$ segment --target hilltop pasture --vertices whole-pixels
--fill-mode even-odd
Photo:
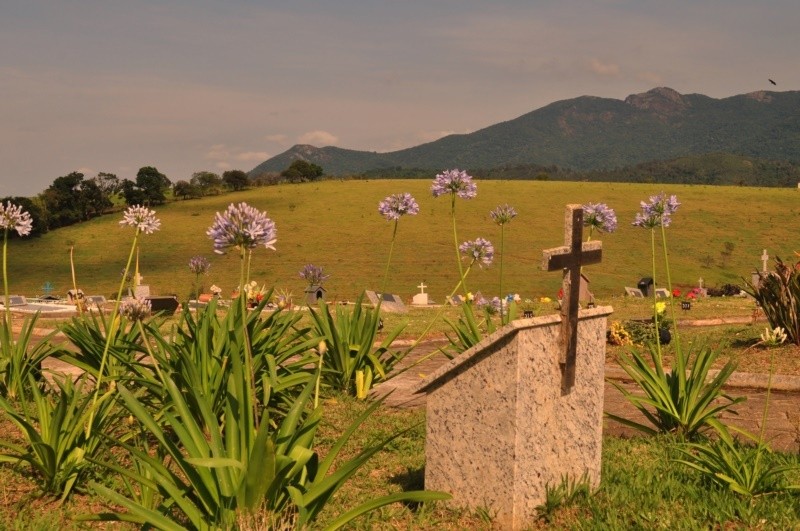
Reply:
[[[328,181],[266,187],[192,200],[172,202],[155,208],[162,222],[161,231],[140,238],[140,271],[153,294],[176,294],[184,300],[191,290],[193,277],[187,266],[191,256],[204,255],[212,261],[211,271],[202,281],[206,289],[215,283],[227,296],[238,284],[239,262],[235,255],[214,255],[206,232],[216,212],[224,210],[229,203],[243,201],[267,212],[277,225],[277,251],[254,250],[251,278],[268,286],[291,291],[299,301],[305,287],[297,272],[308,262],[323,267],[331,276],[326,284],[328,300],[352,300],[364,289],[380,290],[393,227],[377,213],[378,202],[392,193],[410,192],[420,204],[420,214],[401,218],[387,289],[409,300],[423,281],[437,303],[454,288],[458,280],[448,197],[432,198],[429,180]],[[800,249],[800,191],[793,189],[645,184],[520,181],[478,181],[477,199],[455,201],[459,242],[482,237],[492,240],[498,253],[500,229],[491,220],[488,212],[504,202],[514,206],[519,216],[506,226],[504,291],[518,293],[524,298],[553,297],[559,289],[561,275],[540,271],[541,250],[564,244],[564,206],[569,203],[604,202],[616,210],[620,226],[614,234],[594,236],[603,240],[603,263],[586,268],[597,299],[622,294],[624,286],[635,286],[640,278],[651,275],[650,231],[630,226],[641,201],[660,191],[677,195],[681,205],[667,231],[673,284],[691,288],[702,276],[707,287],[737,282],[760,266],[761,250],[790,261]],[[17,239],[9,243],[10,292],[33,296],[49,281],[62,296],[72,285],[68,250],[73,245],[78,286],[88,294],[116,294],[130,248],[134,230],[119,226],[121,215],[116,213],[29,239]],[[484,270],[474,269],[467,278],[468,290],[491,296],[498,294],[499,269],[496,255],[493,267]],[[664,285],[663,264],[658,265],[657,284]]]

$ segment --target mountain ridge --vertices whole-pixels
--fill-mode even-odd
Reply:
[[[623,100],[593,96],[583,96],[554,102],[515,118],[485,127],[472,133],[449,135],[434,141],[396,151],[381,153],[327,146],[322,148],[299,144],[261,163],[250,172],[251,176],[272,172],[280,172],[298,158],[322,166],[329,175],[357,174],[372,170],[406,168],[435,169],[454,167],[469,169],[491,168],[516,164],[551,165],[581,171],[608,170],[659,160],[717,152],[726,152],[772,160],[800,161],[800,91],[758,91],[717,99],[701,94],[682,94],[668,87],[657,87],[646,92],[629,95]]]

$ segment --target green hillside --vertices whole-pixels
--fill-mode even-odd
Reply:
[[[157,209],[163,230],[141,237],[140,264],[144,280],[155,294],[175,293],[185,299],[193,283],[187,265],[193,255],[209,256],[213,268],[204,285],[217,284],[229,295],[238,280],[238,263],[235,257],[214,255],[206,232],[215,214],[232,202],[245,201],[267,212],[276,222],[278,232],[277,251],[258,250],[254,253],[252,277],[259,282],[292,291],[299,299],[304,286],[297,273],[307,262],[322,266],[332,275],[327,284],[329,299],[353,299],[362,289],[379,289],[388,252],[392,226],[377,214],[377,203],[389,194],[410,191],[420,204],[420,215],[401,219],[389,289],[409,300],[422,280],[429,286],[433,298],[438,301],[457,284],[457,276],[448,198],[432,199],[429,180],[379,180],[375,181],[335,181],[268,187],[195,200],[174,202]],[[553,296],[559,288],[561,275],[539,271],[542,249],[563,244],[563,213],[566,203],[605,202],[617,210],[619,230],[603,237],[604,253],[602,264],[587,268],[595,294],[601,298],[621,294],[624,286],[634,286],[641,277],[650,275],[650,233],[630,225],[642,199],[662,190],[677,195],[682,204],[668,233],[674,283],[693,286],[701,276],[708,286],[735,283],[759,266],[761,250],[766,247],[771,256],[791,257],[800,247],[800,191],[792,189],[568,182],[478,181],[478,198],[457,201],[459,241],[483,236],[499,245],[499,228],[491,222],[488,211],[503,203],[510,203],[520,214],[506,229],[505,287],[526,297]],[[45,282],[51,282],[62,295],[71,286],[68,249],[73,244],[79,286],[88,294],[110,294],[116,291],[134,232],[119,225],[119,214],[54,231],[39,238],[15,240],[9,244],[9,273],[12,293],[37,294]],[[492,295],[497,292],[498,267],[474,271],[467,280],[468,288]],[[725,257],[726,242],[733,244],[733,251]]]
[[[440,169],[451,167],[485,169],[521,164],[553,165],[574,170],[605,170],[630,166],[650,161],[720,152],[772,160],[800,161],[800,92],[758,92],[719,99],[697,94],[682,95],[669,88],[657,88],[645,93],[632,95],[623,100],[587,96],[556,102],[511,120],[493,125],[469,134],[451,135],[435,141],[395,152],[377,153],[329,147],[297,146],[260,164],[250,172],[251,177],[266,172],[280,172],[297,158],[321,165],[330,175],[349,175],[377,169],[402,168]]]

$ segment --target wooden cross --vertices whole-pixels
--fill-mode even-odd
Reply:
[[[565,220],[565,246],[543,250],[542,269],[548,271],[563,270],[563,299],[561,305],[562,324],[561,329],[562,354],[560,358],[563,368],[562,391],[566,392],[574,386],[577,340],[579,297],[582,266],[599,263],[602,257],[602,245],[601,241],[582,242],[583,218],[583,210],[581,205],[566,205]]]
[[[768,270],[768,265],[767,265],[769,257],[766,249],[763,249],[763,252],[761,256],[762,266],[762,270],[765,274]]]
[[[424,292],[425,294],[424,289],[429,286],[424,285],[424,280],[421,284],[417,286],[417,287],[421,289],[421,293],[424,294]]]

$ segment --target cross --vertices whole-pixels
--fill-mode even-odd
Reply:
[[[583,218],[583,210],[581,205],[570,204],[566,206],[565,217],[565,246],[543,250],[542,269],[548,271],[563,270],[563,300],[561,306],[562,325],[561,329],[562,355],[559,360],[563,367],[562,392],[566,392],[574,386],[577,343],[578,313],[581,272],[581,266],[600,263],[602,255],[602,245],[601,241],[582,242]]]
[[[767,262],[768,262],[769,257],[766,249],[763,249],[763,252],[761,256],[762,266],[762,271],[766,273],[768,270]]]
[[[424,280],[420,285],[416,286],[421,289],[421,293],[425,294],[424,289],[429,286],[424,285]]]
[[[51,292],[55,289],[54,285],[50,282],[48,281],[42,286],[42,290],[45,294],[45,296],[49,296]]]
[[[702,289],[704,281],[702,277],[700,277],[698,281],[699,283],[699,288]]]

